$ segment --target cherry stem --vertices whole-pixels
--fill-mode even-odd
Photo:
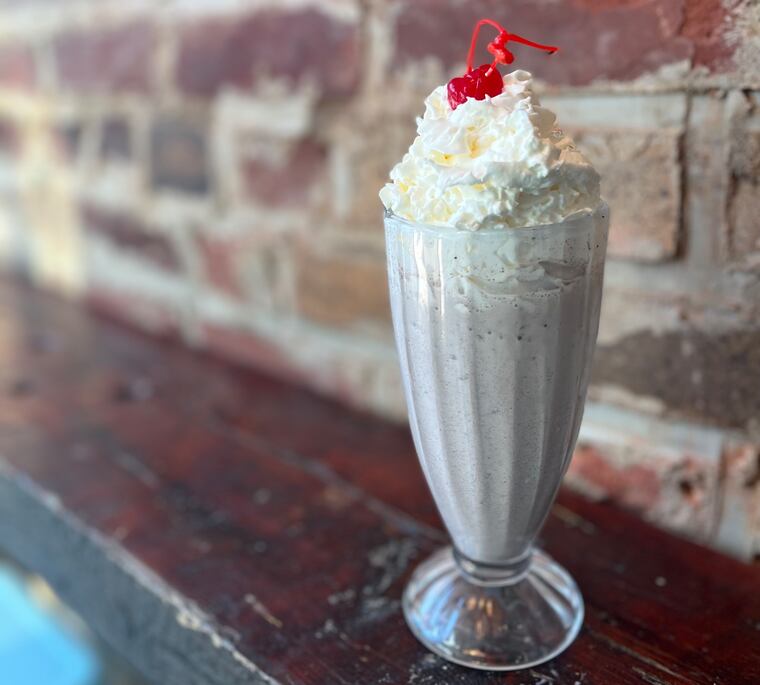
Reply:
[[[504,47],[508,41],[513,41],[531,47],[547,51],[550,54],[557,52],[559,48],[555,46],[549,46],[537,43],[524,38],[516,34],[511,34],[498,23],[489,19],[481,19],[476,24],[472,36],[466,64],[467,73],[472,72],[474,56],[478,35],[481,27],[488,24],[500,33],[496,40]],[[491,72],[499,61],[497,57],[492,63],[487,73]]]
[[[495,28],[500,32],[506,32],[501,25],[494,21],[489,19],[481,19],[476,24],[473,31],[471,42],[467,58],[466,68],[467,72],[471,71],[473,67],[473,62],[475,50],[477,43],[477,38],[481,27],[485,25],[489,25]]]
[[[518,35],[514,34],[509,34],[508,40],[512,41],[529,46],[535,48],[547,51],[549,54],[553,54],[558,51],[559,48],[555,46],[549,46],[537,43],[524,38]]]

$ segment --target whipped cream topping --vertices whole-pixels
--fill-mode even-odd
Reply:
[[[391,171],[390,180],[379,193],[385,207],[400,217],[420,223],[451,226],[461,229],[516,228],[555,223],[579,213],[593,211],[599,204],[599,176],[593,167],[574,146],[572,140],[555,127],[556,115],[541,106],[532,89],[532,75],[526,71],[518,70],[505,76],[503,93],[483,100],[469,99],[452,111],[449,104],[445,85],[439,86],[426,98],[424,116],[418,119],[418,134],[402,160]]]

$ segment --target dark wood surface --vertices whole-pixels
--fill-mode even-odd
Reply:
[[[445,540],[406,430],[348,410],[299,388],[192,353],[171,341],[151,339],[25,286],[4,282],[0,290],[0,547],[43,575],[92,626],[158,684],[167,685],[270,683],[329,685],[509,683],[539,685],[757,685],[760,681],[760,571],[652,528],[622,512],[563,492],[541,536],[545,548],[573,574],[583,591],[588,614],[580,637],[564,655],[544,666],[513,675],[481,674],[448,664],[426,652],[405,628],[399,605],[400,592],[413,567]]]

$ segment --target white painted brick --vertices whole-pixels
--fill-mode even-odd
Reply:
[[[639,95],[603,95],[599,94],[587,95],[552,95],[541,96],[541,102],[557,114],[559,127],[576,127],[606,129],[626,129],[645,130],[669,128],[681,130],[684,126],[687,109],[687,97],[683,94]]]

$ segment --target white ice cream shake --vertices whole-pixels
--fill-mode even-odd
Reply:
[[[435,89],[426,101],[417,136],[380,195],[386,209],[386,233],[391,306],[413,437],[426,478],[460,557],[484,564],[509,564],[527,556],[536,533],[546,515],[572,454],[580,421],[598,323],[608,214],[599,196],[599,174],[555,125],[555,114],[540,106],[527,71],[515,71],[505,76],[502,94],[450,105],[445,85]]]

